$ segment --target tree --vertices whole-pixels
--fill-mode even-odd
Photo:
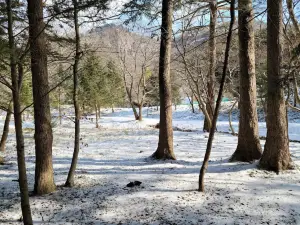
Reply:
[[[73,18],[75,33],[75,53],[73,69],[73,101],[75,112],[75,129],[74,150],[71,165],[65,185],[65,186],[70,187],[74,186],[74,180],[75,172],[77,164],[79,151],[80,147],[79,145],[80,137],[80,112],[78,98],[78,72],[80,57],[82,53],[81,51],[81,47],[79,29],[78,12],[79,12],[77,0],[72,0],[73,7]]]
[[[80,25],[90,22],[94,22],[98,20],[104,20],[103,16],[101,13],[102,11],[107,9],[108,0],[83,0],[85,1],[71,0],[68,1],[64,0],[54,0],[48,8],[50,14],[55,17],[58,22],[62,22],[69,26],[69,28],[73,28],[75,38],[70,38],[71,42],[73,45],[74,50],[71,54],[71,56],[74,51],[74,56],[72,57],[73,83],[73,103],[75,111],[75,127],[74,150],[71,164],[65,186],[70,187],[74,186],[74,178],[77,165],[79,151],[80,149],[80,108],[78,95],[79,89],[79,79],[80,61],[83,54],[83,50],[81,44]]]
[[[95,110],[96,116],[96,128],[100,127],[98,122],[100,115],[98,112],[101,106],[108,105],[108,97],[110,89],[107,84],[108,82],[106,78],[106,72],[104,67],[99,60],[94,54],[89,54],[84,63],[82,69],[82,73],[79,79],[79,96],[80,104],[90,107]]]
[[[288,124],[286,106],[284,96],[284,78],[281,73],[282,57],[281,46],[282,48],[282,29],[283,31],[282,20],[283,7],[281,0],[268,0],[267,3],[268,12],[267,27],[267,72],[268,82],[267,105],[267,136],[263,154],[259,164],[261,168],[277,172],[291,168],[291,159],[289,149]]]
[[[98,124],[98,120],[100,117],[100,107],[112,107],[112,108],[116,105],[123,103],[125,96],[122,78],[116,66],[112,60],[105,63],[104,60],[97,56],[93,53],[88,53],[88,55],[83,63],[81,76],[79,78],[79,96],[80,104],[87,106],[95,110],[96,114],[96,128],[100,127]]]
[[[24,76],[22,82],[22,84],[20,92],[20,100],[21,106],[25,108],[26,107],[32,103],[32,84],[31,77]],[[23,111],[22,114],[23,114],[23,118],[25,118],[25,111]],[[21,68],[23,70],[23,68],[21,64],[19,68]]]
[[[13,109],[12,100],[13,102],[12,95],[11,84],[9,76],[10,68],[8,67],[10,58],[9,59],[10,52],[9,48],[9,44],[5,36],[7,36],[7,33],[5,29],[1,30],[1,27],[0,29],[0,69],[1,74],[0,77],[0,82],[3,86],[1,89],[1,105],[6,112],[5,122],[4,123],[2,135],[0,145],[0,152],[4,152],[5,151],[6,143],[8,137],[9,131],[9,126],[12,114]],[[0,22],[2,27],[7,27],[3,23],[8,20],[7,19],[7,5],[4,1],[4,3],[0,5],[0,9],[1,17],[4,18]]]
[[[155,41],[149,37],[137,35],[137,34],[126,32],[120,28],[116,36],[119,40],[115,41],[118,46],[119,59],[121,63],[121,67],[123,78],[125,88],[129,102],[133,110],[134,115],[136,120],[142,120],[142,109],[146,99],[148,95],[152,92],[150,79],[152,74],[152,68],[154,67],[157,56],[156,45]],[[139,109],[137,113],[136,107]]]
[[[212,13],[211,18],[212,20],[216,20],[217,7],[214,3],[202,5],[204,4],[201,2],[191,2],[192,5],[187,4],[187,9],[181,7],[184,14],[180,20],[182,20],[181,24],[180,35],[174,33],[174,44],[176,48],[178,56],[175,55],[174,59],[180,63],[175,64],[174,68],[180,73],[182,80],[190,90],[197,102],[200,110],[205,115],[204,130],[208,130],[211,126],[211,115],[208,113],[214,108],[214,82],[211,81],[215,79],[216,56],[215,37],[215,29],[216,23],[213,21],[210,22],[209,39],[206,41],[209,42],[209,51],[207,53],[198,47],[201,46],[206,42],[202,39],[207,39],[206,32],[202,27],[193,23],[198,16],[198,10],[205,9],[212,7]],[[209,63],[207,63],[207,55],[209,55]],[[194,7],[193,4],[197,4]]]
[[[114,61],[110,60],[109,60],[106,65],[106,69],[107,85],[107,92],[106,92],[108,95],[107,99],[107,103],[113,108],[114,105],[119,105],[123,103],[125,98],[125,94],[124,90],[123,81],[120,72],[117,67]]]
[[[161,36],[160,52],[159,63],[159,84],[160,106],[160,115],[159,138],[158,147],[156,151],[152,156],[158,159],[176,159],[173,148],[173,139],[172,116],[172,96],[171,92],[170,69],[171,48],[172,38],[172,22],[173,4],[173,0],[162,0],[162,13]]]
[[[199,185],[198,190],[202,192],[204,192],[204,177],[207,169],[210,156],[212,147],[212,143],[214,138],[219,111],[220,106],[221,104],[226,77],[227,73],[229,58],[231,43],[232,40],[233,26],[235,22],[235,0],[231,0],[230,5],[230,17],[231,17],[229,29],[227,37],[226,47],[225,52],[225,56],[222,75],[218,96],[214,113],[213,115],[212,126],[210,130],[206,151],[202,166],[200,170],[199,177]]]
[[[215,84],[216,56],[216,34],[217,12],[217,3],[215,0],[211,2],[210,3],[210,28],[209,33],[210,31],[209,40],[209,47],[210,51],[209,56],[209,66],[207,86],[207,97],[206,108],[209,118],[205,117],[204,125],[203,130],[209,132],[210,130],[210,123],[209,125],[208,118],[211,122],[212,117],[213,119],[213,114],[215,106]]]
[[[253,16],[254,16],[252,4],[252,0],[238,0],[239,16],[238,15],[239,28],[239,48],[240,70],[240,98],[239,102],[240,114],[238,138],[238,146],[230,160],[235,161],[252,162],[255,160],[260,159],[262,153],[258,131],[258,122],[256,102],[256,87],[255,64],[255,45],[253,23]]]
[[[36,156],[35,177],[34,192],[39,195],[50,193],[55,190],[52,160],[52,145],[53,137],[52,133],[51,120],[49,96],[48,72],[47,69],[47,57],[45,33],[44,31],[45,27],[43,19],[43,0],[28,0],[28,6],[29,32],[29,36],[31,59],[32,83],[33,91],[34,109],[35,131],[35,148]]]
[[[5,150],[6,142],[8,137],[9,131],[9,126],[10,122],[13,108],[12,105],[12,101],[10,101],[8,106],[8,110],[6,115],[4,124],[3,129],[0,145],[0,152],[4,152]]]
[[[290,18],[295,29],[297,35],[300,35],[300,27],[298,23],[297,18],[294,12],[293,1],[294,0],[286,0],[286,4],[289,12]]]
[[[59,124],[62,125],[62,110],[63,92],[66,85],[64,84],[62,84],[58,86],[56,90],[53,94],[52,96],[53,96],[55,106],[58,108],[58,114]],[[65,72],[62,63],[60,63],[57,69],[57,73],[55,75],[55,79],[58,84],[64,78],[65,74]]]
[[[15,45],[15,39],[13,31],[13,19],[12,0],[6,0],[7,15],[8,27],[8,33],[10,56],[10,69],[12,83],[12,87],[14,111],[15,129],[16,133],[17,153],[18,169],[20,193],[21,201],[21,205],[23,218],[23,222],[25,225],[29,225],[33,224],[32,219],[30,206],[29,199],[28,187],[26,171],[25,155],[24,148],[24,138],[22,128],[22,124],[20,104],[20,94],[19,94],[23,73],[18,76],[17,69],[17,61]]]

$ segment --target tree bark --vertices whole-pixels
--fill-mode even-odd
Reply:
[[[73,16],[74,16],[75,39],[76,45],[75,59],[73,67],[73,100],[75,111],[75,130],[74,149],[71,166],[68,175],[65,185],[65,186],[70,187],[74,186],[74,179],[76,167],[77,166],[78,156],[80,148],[79,144],[80,140],[80,112],[78,98],[78,70],[81,52],[80,39],[79,29],[78,12],[78,4],[77,0],[72,0],[74,8]]]
[[[172,22],[173,4],[173,0],[162,0],[162,13],[161,36],[160,50],[159,65],[159,83],[160,105],[160,121],[159,138],[158,147],[156,151],[152,156],[157,159],[171,159],[176,160],[175,155],[173,149],[173,140],[172,117],[172,97],[171,93],[170,70],[171,47],[172,39]]]
[[[296,31],[297,35],[300,35],[300,27],[297,20],[296,16],[294,12],[293,4],[293,0],[286,0],[287,7],[289,12],[290,18],[294,27]]]
[[[100,120],[101,117],[101,106],[99,104],[98,109],[98,114]]]
[[[141,120],[142,122],[143,118],[142,114],[143,106],[141,103],[139,106],[139,118],[138,118],[140,122]]]
[[[59,86],[58,91],[58,96],[59,94],[58,99],[58,104],[59,118],[59,122],[61,126],[62,124],[62,116],[61,101],[61,89]]]
[[[190,99],[188,95],[187,96],[191,106],[192,112],[193,113],[195,113],[195,110],[193,102],[194,102],[193,93]]]
[[[220,87],[217,100],[215,109],[212,122],[212,126],[210,131],[205,155],[204,159],[199,175],[199,185],[198,189],[200,192],[204,192],[204,177],[207,169],[210,156],[212,147],[212,143],[214,138],[219,111],[220,106],[222,101],[223,92],[226,78],[227,71],[229,59],[230,50],[232,37],[233,30],[233,26],[235,21],[235,0],[231,0],[230,7],[230,12],[231,18],[230,25],[227,38],[225,53],[225,57],[224,62],[222,76]]]
[[[253,19],[254,15],[253,11],[252,0],[239,0],[238,3],[239,13],[238,17],[239,29],[238,33],[239,37],[239,48],[240,70],[240,99],[239,103],[240,109],[240,114],[238,138],[238,143],[237,148],[231,158],[231,161],[253,162],[261,157],[262,153],[262,149],[260,143],[258,129],[258,121],[256,99],[256,87],[255,64],[255,45],[253,23]]]
[[[293,71],[293,79],[294,95],[294,105],[296,108],[297,104],[300,104],[300,101],[299,90],[297,82],[296,71]]]
[[[49,90],[47,63],[46,41],[44,29],[45,25],[43,21],[43,0],[28,0],[29,37],[30,41],[31,62],[32,80],[34,107],[35,135],[35,150],[36,156],[34,194],[42,195],[53,192],[55,189],[52,159],[52,145],[53,139],[51,123],[50,103],[48,94]]]
[[[12,0],[6,0],[7,7],[8,25],[8,32],[10,55],[10,62],[11,76],[13,91],[12,90],[13,97],[13,101],[15,126],[17,149],[17,155],[19,182],[21,202],[21,206],[24,225],[29,225],[33,224],[32,219],[30,206],[26,169],[25,157],[24,142],[24,138],[22,128],[22,122],[20,110],[20,87],[21,83],[18,79],[17,70],[17,62],[16,57],[15,44],[13,30],[13,18],[11,4],[12,6]]]
[[[133,103],[132,102],[130,103],[134,114],[135,120],[138,120],[139,118],[139,116],[135,107]]]
[[[5,120],[4,124],[3,131],[0,144],[0,152],[4,152],[5,151],[6,143],[8,137],[9,131],[9,126],[11,118],[12,112],[12,101],[10,101],[8,109]]]
[[[282,35],[282,12],[282,0],[268,0],[267,3],[268,12],[267,27],[267,72],[268,80],[267,103],[267,136],[263,154],[259,166],[264,169],[277,172],[284,170],[289,169],[291,165],[291,159],[289,149],[288,124],[284,92],[284,76],[281,72],[282,55],[281,51]]]
[[[232,112],[234,108],[238,102],[238,100],[236,100],[232,106],[229,112],[229,124],[232,135],[235,135],[235,131],[232,125]]]
[[[206,109],[208,113],[210,121],[212,120],[215,106],[215,95],[214,91],[215,87],[215,81],[216,59],[216,38],[215,38],[217,18],[217,2],[214,0],[210,3],[210,27],[209,46],[210,50],[209,61],[209,70],[207,80],[208,78],[207,87],[207,95]],[[210,124],[208,120],[207,116],[205,116],[203,131],[205,131],[209,132],[210,130]]]
[[[98,119],[99,118],[98,115],[98,108],[96,103],[95,105],[96,119],[96,128],[99,128]]]

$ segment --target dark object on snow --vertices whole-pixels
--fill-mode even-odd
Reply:
[[[126,185],[128,187],[134,187],[134,185],[135,187],[134,182],[131,182]]]
[[[131,182],[126,185],[128,187],[140,186],[142,182],[138,181],[133,181],[135,182]]]
[[[134,181],[134,185],[136,186],[140,186],[142,182],[138,181]]]

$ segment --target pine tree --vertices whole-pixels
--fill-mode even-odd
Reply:
[[[239,16],[239,48],[240,70],[240,98],[239,102],[240,114],[238,141],[237,149],[231,158],[232,161],[252,162],[260,158],[262,154],[258,131],[258,122],[256,102],[256,87],[255,64],[255,47],[253,23],[252,19],[254,15],[253,11],[252,0],[238,0]]]
[[[159,84],[160,106],[160,123],[159,138],[158,147],[156,151],[153,155],[154,158],[161,159],[176,159],[173,148],[173,139],[172,116],[172,96],[171,92],[170,69],[171,48],[172,36],[172,22],[173,4],[173,0],[162,0],[162,14],[161,37],[160,53],[159,62]]]
[[[46,39],[44,30],[45,26],[43,19],[43,0],[28,0],[28,11],[27,9],[29,24],[29,35],[31,59],[32,85],[33,89],[34,110],[35,130],[35,144],[36,156],[35,177],[34,192],[39,195],[50,193],[56,189],[54,182],[53,166],[52,161],[52,144],[53,140],[50,109],[48,73],[47,68],[47,62]]]
[[[283,28],[282,19],[283,15],[282,0],[268,0],[267,3],[268,12],[267,27],[267,70],[268,82],[267,105],[267,136],[263,154],[259,164],[261,168],[277,172],[291,168],[291,159],[289,149],[288,124],[287,117],[287,113],[284,94],[284,87],[283,82],[284,82],[281,70],[282,60],[282,36]]]

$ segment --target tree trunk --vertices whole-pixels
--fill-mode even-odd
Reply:
[[[82,114],[86,113],[85,112],[85,104],[83,102],[82,107]]]
[[[12,102],[10,101],[4,124],[3,131],[0,144],[0,152],[4,152],[5,150],[6,142],[8,137],[9,131],[9,126],[11,118],[12,112]]]
[[[61,126],[62,124],[62,116],[61,101],[61,89],[59,86],[58,93],[59,91],[58,95],[59,93],[58,100],[58,104],[59,118],[59,122]]]
[[[238,100],[236,100],[232,106],[229,112],[229,124],[232,135],[235,135],[235,131],[232,125],[232,112],[234,108],[238,102]]]
[[[133,103],[130,101],[130,104],[134,114],[135,120],[138,120],[139,118],[139,116],[135,107]]]
[[[213,0],[210,4],[210,29],[209,46],[210,50],[209,61],[209,71],[207,79],[208,79],[207,86],[207,95],[206,109],[208,113],[210,121],[212,120],[215,106],[215,95],[214,91],[215,87],[215,81],[216,59],[216,40],[215,35],[217,19],[217,4],[215,0]],[[205,131],[209,132],[210,130],[210,124],[207,117],[205,116],[203,131]]]
[[[77,166],[78,156],[80,148],[79,144],[80,138],[80,113],[78,99],[78,69],[81,52],[80,39],[79,29],[78,12],[78,4],[77,0],[72,0],[74,8],[74,21],[76,48],[74,65],[73,66],[73,99],[75,111],[75,134],[74,145],[74,149],[71,166],[68,175],[65,185],[65,186],[70,187],[74,186],[74,179],[76,167]]]
[[[281,73],[281,69],[282,55],[281,51],[282,27],[282,0],[268,0],[267,3],[268,12],[267,21],[267,72],[268,80],[267,103],[267,136],[263,154],[259,164],[261,168],[277,172],[284,170],[289,169],[291,165],[291,161],[289,149],[288,124],[284,92],[284,77]]]
[[[35,179],[34,192],[39,195],[50,193],[55,190],[52,159],[52,147],[53,137],[52,133],[51,120],[49,96],[49,89],[47,65],[47,61],[46,42],[44,29],[45,25],[43,21],[43,0],[28,0],[29,37],[30,41],[31,62],[32,80],[34,107],[35,135],[35,148],[36,154]]]
[[[231,161],[253,162],[261,157],[262,153],[262,149],[260,143],[258,129],[258,121],[256,99],[256,87],[255,64],[255,45],[253,24],[253,20],[254,15],[253,11],[252,0],[238,0],[239,16],[238,15],[239,28],[239,48],[240,70],[240,114],[238,138],[238,143],[237,148],[231,158]]]
[[[95,105],[96,119],[96,128],[99,128],[98,119],[98,108],[96,103]]]
[[[193,102],[194,102],[193,95],[191,96],[191,100],[187,94],[187,96],[191,106],[192,112],[193,113],[195,113],[195,110]]]
[[[101,106],[99,104],[98,109],[98,114],[100,120],[101,117]]]
[[[286,0],[287,7],[289,12],[290,18],[294,27],[296,31],[297,35],[300,35],[300,27],[297,20],[296,16],[294,12],[293,4],[293,0]]]
[[[158,147],[156,151],[152,156],[157,159],[176,159],[173,149],[173,140],[172,117],[172,97],[171,93],[170,70],[171,47],[172,39],[172,22],[173,4],[173,0],[162,0],[162,13],[161,36],[160,52],[159,63],[159,83],[160,105],[160,121],[159,138]]]
[[[26,112],[25,110],[22,114],[23,122],[27,121],[26,120]]]
[[[227,71],[229,59],[230,50],[232,37],[233,30],[233,26],[235,22],[235,0],[231,0],[230,7],[230,12],[231,18],[230,25],[227,38],[226,46],[224,63],[223,68],[222,77],[219,91],[216,105],[213,117],[212,124],[208,139],[206,151],[204,159],[199,175],[199,191],[204,192],[204,177],[207,169],[210,156],[212,147],[212,143],[214,138],[219,111],[220,106],[222,101],[223,92],[226,78]]]
[[[32,219],[30,206],[26,169],[25,157],[24,142],[24,138],[22,128],[22,123],[20,109],[20,94],[19,94],[21,82],[22,81],[18,80],[17,71],[16,53],[13,30],[13,18],[11,6],[12,4],[11,0],[6,0],[7,7],[8,25],[8,29],[10,56],[10,62],[11,76],[13,91],[12,90],[13,97],[13,101],[15,126],[17,149],[17,155],[19,182],[21,202],[21,206],[24,225],[29,225],[33,224]]]
[[[143,105],[141,103],[139,106],[139,116],[138,117],[139,121],[142,121],[143,119],[142,113],[143,109]]]
[[[300,101],[299,90],[297,82],[296,71],[294,71],[293,74],[293,79],[294,95],[294,105],[296,108],[297,104],[300,104]]]

